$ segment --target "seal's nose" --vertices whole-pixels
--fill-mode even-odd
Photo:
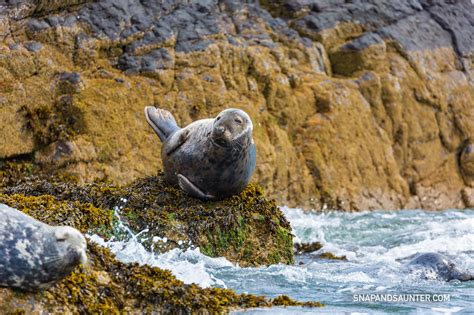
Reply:
[[[224,129],[226,128],[222,126],[218,126],[216,129],[217,134],[219,135],[223,135],[226,129]]]

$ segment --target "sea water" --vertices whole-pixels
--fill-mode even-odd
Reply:
[[[441,281],[436,278],[409,272],[405,264],[415,253],[428,251],[442,253],[454,260],[459,266],[474,272],[474,210],[451,210],[436,212],[416,210],[359,212],[355,213],[341,212],[308,213],[300,209],[281,207],[292,227],[296,242],[321,242],[324,246],[318,252],[297,256],[295,265],[277,265],[255,268],[242,268],[223,258],[211,258],[204,255],[197,248],[185,250],[175,249],[163,254],[155,254],[146,250],[141,244],[144,238],[154,237],[145,231],[136,235],[122,225],[129,235],[127,239],[119,241],[105,241],[96,235],[88,236],[91,240],[108,247],[124,262],[137,262],[171,270],[176,277],[186,283],[196,283],[203,287],[219,287],[230,288],[240,293],[248,293],[273,297],[284,294],[301,301],[322,301],[326,306],[322,308],[306,308],[298,307],[242,310],[233,312],[237,314],[313,314],[317,313],[334,314],[451,314],[474,313],[474,282]],[[346,256],[348,261],[320,259],[317,255],[326,251]]]

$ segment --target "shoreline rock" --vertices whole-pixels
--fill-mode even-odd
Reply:
[[[126,186],[118,186],[102,183],[79,185],[63,182],[51,182],[39,179],[29,181],[24,179],[21,184],[4,187],[0,198],[0,202],[23,211],[51,225],[58,221],[74,227],[85,233],[90,229],[104,237],[109,237],[114,230],[114,211],[120,211],[120,216],[124,222],[136,234],[146,229],[148,234],[162,239],[166,238],[168,242],[154,243],[150,240],[143,245],[158,251],[167,251],[177,247],[185,249],[191,244],[210,257],[225,257],[229,260],[242,266],[255,266],[282,263],[290,264],[294,262],[293,256],[291,227],[274,200],[266,199],[261,188],[255,185],[250,185],[240,194],[221,201],[203,202],[189,196],[178,188],[168,185],[164,180],[163,173],[157,176],[140,179]],[[53,209],[58,209],[59,213],[55,213]]]
[[[462,194],[471,184],[469,156],[458,157],[464,142],[474,138],[472,107],[474,92],[472,63],[474,54],[472,21],[474,10],[470,1],[443,2],[417,1],[362,3],[335,3],[316,1],[252,1],[248,2],[214,1],[185,5],[178,1],[125,2],[95,1],[0,2],[4,15],[0,16],[0,116],[4,124],[0,134],[0,158],[5,162],[24,157],[41,171],[75,177],[83,183],[99,180],[109,180],[121,185],[154,173],[160,167],[159,144],[147,127],[142,116],[143,107],[154,103],[172,111],[183,126],[199,118],[212,116],[227,107],[241,107],[254,119],[258,161],[255,179],[277,203],[309,208],[351,210],[418,208],[430,209],[463,208],[469,206]]]
[[[124,264],[118,261],[110,251],[91,242],[88,246],[88,253],[91,263],[89,267],[78,268],[70,275],[50,289],[37,293],[27,293],[0,287],[0,313],[26,312],[30,314],[39,314],[44,312],[68,314],[111,313],[119,312],[144,313],[159,312],[189,314],[197,312],[220,313],[239,308],[271,307],[273,305],[286,305],[314,307],[322,307],[319,302],[299,302],[283,296],[273,299],[247,294],[236,294],[233,290],[217,288],[201,288],[194,284],[187,285],[173,276],[170,271],[148,266],[140,266],[136,264]]]
[[[84,233],[95,233],[107,239],[113,236],[120,237],[116,232],[117,217],[113,213],[119,210],[123,222],[136,233],[148,228],[150,235],[169,239],[163,247],[144,242],[144,246],[158,252],[164,252],[177,247],[185,249],[190,241],[201,248],[203,253],[212,257],[222,256],[242,266],[258,266],[264,264],[293,263],[292,235],[290,226],[273,200],[267,200],[258,186],[251,185],[239,195],[222,201],[214,202],[203,202],[188,196],[178,188],[165,184],[161,175],[145,178],[122,187],[104,183],[97,183],[85,185],[26,177],[21,177],[18,183],[0,187],[0,202],[20,210],[44,222],[51,224],[63,224],[75,227]],[[236,294],[232,290],[217,288],[204,289],[194,284],[187,285],[174,277],[169,271],[143,265],[120,263],[109,250],[89,241],[88,254],[91,266],[77,268],[71,275],[48,290],[35,294],[18,292],[0,287],[0,312],[24,311],[29,312],[65,312],[75,313],[98,312],[176,312],[189,313],[201,311],[213,313],[227,312],[232,309],[279,306],[298,306],[319,307],[323,305],[318,302],[297,302],[286,296],[270,299],[249,294]]]

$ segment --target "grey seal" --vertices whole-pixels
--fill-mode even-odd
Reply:
[[[408,264],[409,269],[413,272],[421,272],[424,277],[428,279],[438,279],[446,281],[456,280],[463,281],[467,281],[474,280],[474,275],[460,268],[451,260],[447,257],[441,254],[432,252],[428,252],[426,253],[421,253],[416,255]]]
[[[232,108],[224,110],[212,119],[203,119],[195,121],[183,128],[179,127],[171,112],[148,105],[145,109],[146,119],[163,143],[161,153],[166,180],[172,184],[177,184],[185,191],[192,196],[204,200],[219,200],[241,192],[247,186],[256,167],[256,147],[252,137],[253,125],[249,115],[242,110]]]
[[[9,207],[0,203],[0,286],[4,287],[17,288],[29,291],[35,291],[48,288],[68,275],[76,266],[87,262],[85,237],[77,230],[67,226],[53,226],[40,222],[18,210]]]

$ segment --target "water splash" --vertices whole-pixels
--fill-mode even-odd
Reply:
[[[408,274],[404,267],[408,257],[422,251],[439,251],[451,258],[463,268],[474,271],[474,210],[433,212],[415,211],[389,212],[385,211],[350,213],[339,212],[307,213],[299,209],[281,207],[292,226],[296,242],[320,242],[324,245],[323,250],[348,257],[348,262],[319,259],[311,254],[304,265],[277,265],[255,268],[242,268],[222,258],[211,258],[202,254],[198,248],[185,250],[175,249],[163,254],[157,254],[146,250],[140,242],[146,230],[134,235],[123,223],[121,227],[127,234],[128,238],[105,241],[96,235],[88,236],[91,240],[109,248],[124,262],[136,262],[171,270],[176,277],[186,283],[196,283],[204,287],[215,286],[231,288],[241,293],[263,294],[272,297],[283,293],[300,300],[319,300],[327,305],[323,310],[311,310],[310,314],[319,311],[332,313],[352,311],[366,313],[418,313],[423,312],[436,313],[465,312],[471,310],[474,297],[474,283],[447,282],[421,279],[416,273]],[[445,303],[405,303],[377,304],[352,301],[352,294],[369,293],[428,293],[450,294],[451,300]],[[306,314],[307,310],[290,308],[286,309],[272,309],[271,313]],[[252,310],[245,314],[259,314],[268,310]],[[120,208],[116,208],[116,215],[120,217]]]

